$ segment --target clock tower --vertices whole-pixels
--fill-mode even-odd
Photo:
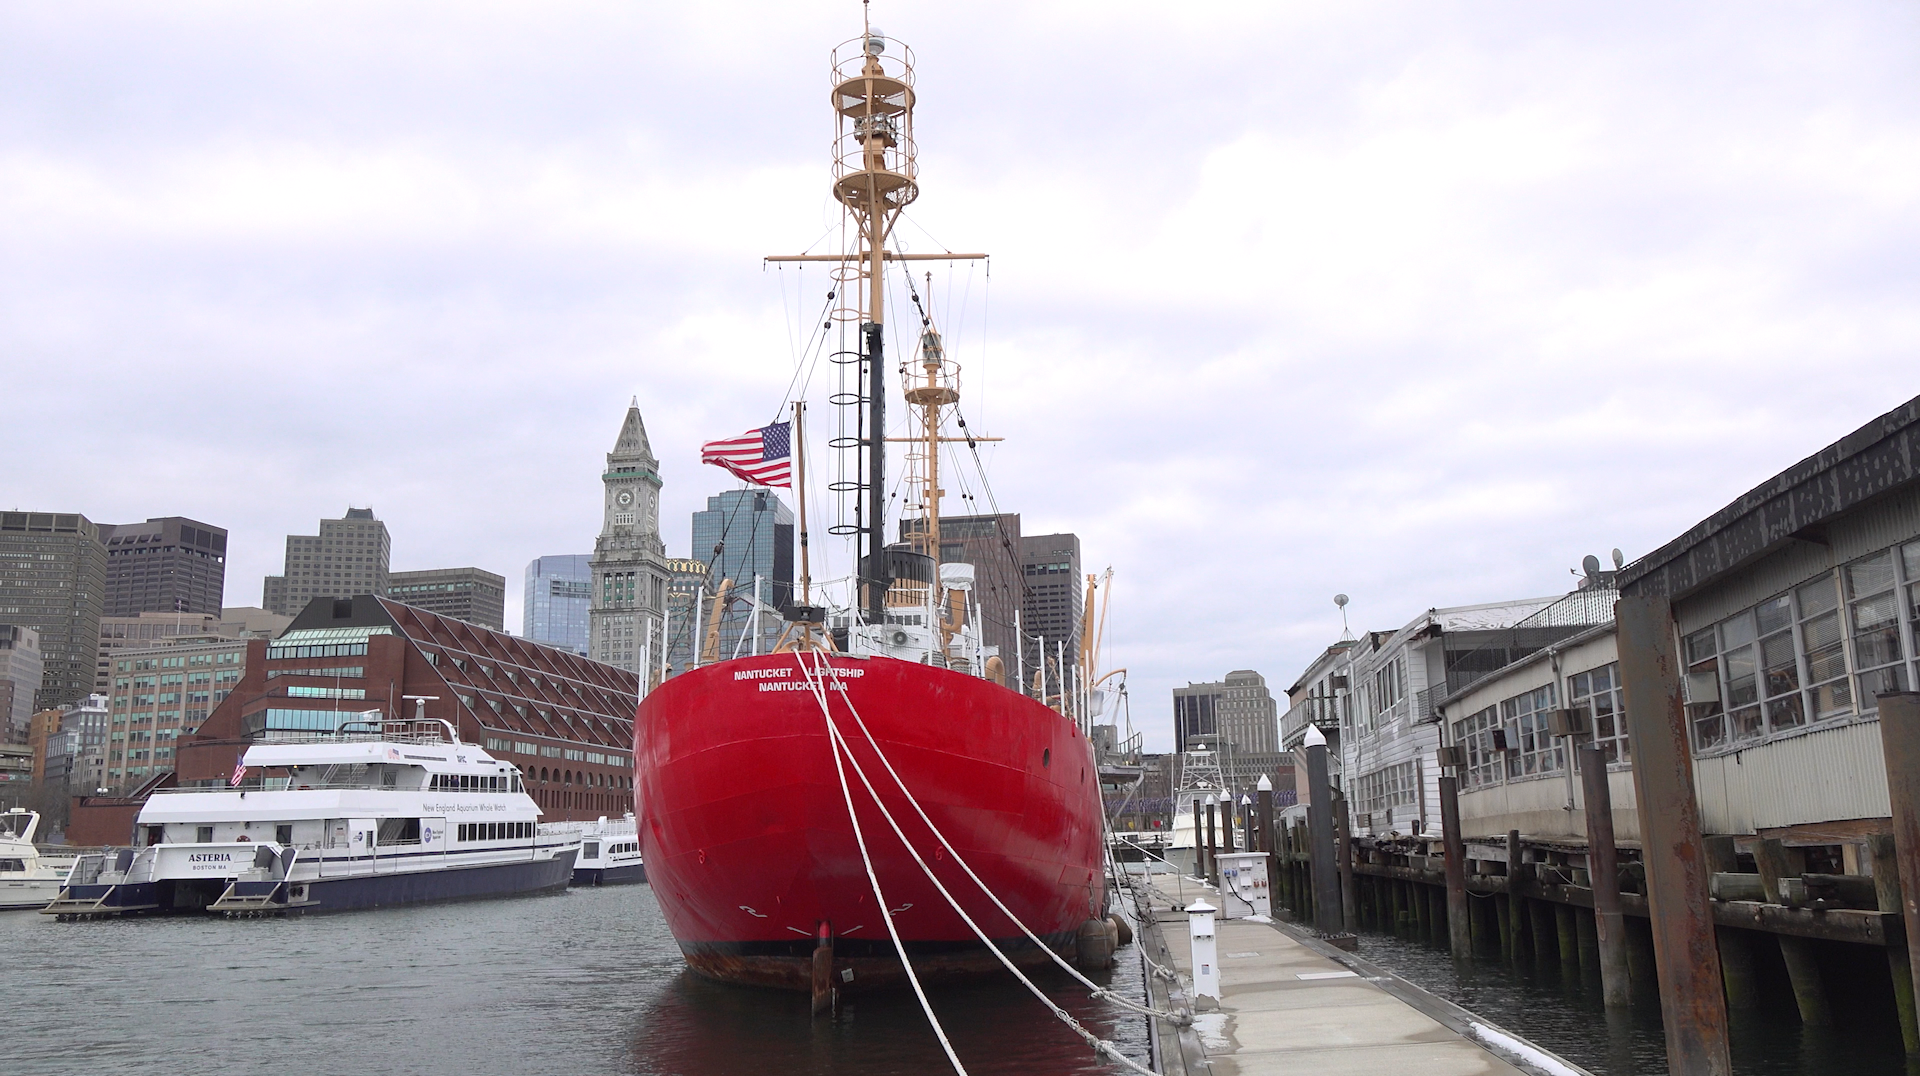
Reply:
[[[651,452],[636,398],[628,411],[614,447],[607,457],[603,476],[603,525],[591,559],[592,589],[589,630],[589,657],[643,675],[643,682],[651,683],[661,667],[665,646],[664,615],[668,574],[658,522],[659,496],[662,483],[657,471],[658,461]]]

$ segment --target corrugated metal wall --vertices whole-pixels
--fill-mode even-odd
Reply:
[[[1890,810],[1879,722],[1870,718],[1722,756],[1700,760],[1695,763],[1696,785],[1704,830],[1709,833],[1747,833],[1805,823],[1888,816]]]

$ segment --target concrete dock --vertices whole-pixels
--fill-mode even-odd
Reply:
[[[1193,1013],[1191,1027],[1181,1028],[1161,1021],[1156,1041],[1161,1071],[1189,1076],[1311,1072],[1321,1076],[1344,1074],[1417,1073],[1421,1076],[1584,1076],[1584,1071],[1357,957],[1333,948],[1292,924],[1225,918],[1216,922],[1222,996],[1217,1006],[1204,997],[1194,1009],[1190,995],[1193,971],[1186,906],[1197,899],[1221,908],[1218,891],[1189,877],[1157,876],[1138,890],[1150,905],[1152,922],[1143,923],[1140,941],[1150,960],[1174,968],[1181,983],[1156,982],[1156,1005]]]

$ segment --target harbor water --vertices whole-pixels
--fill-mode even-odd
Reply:
[[[1554,966],[1513,968],[1497,958],[1481,958],[1457,967],[1447,949],[1390,934],[1363,932],[1359,955],[1491,1022],[1523,1036],[1600,1076],[1663,1076],[1667,1071],[1659,999],[1637,995],[1630,1012],[1608,1014],[1597,977]],[[1882,1013],[1872,1002],[1873,990],[1863,990],[1857,1004],[1836,1007],[1836,1027],[1823,1028],[1802,1026],[1790,995],[1775,994],[1761,1010],[1730,1013],[1733,1070],[1736,1076],[1901,1076],[1909,1071],[1891,1008]],[[1874,974],[1864,963],[1830,968],[1829,986],[1843,986],[1842,976]]]
[[[413,1076],[510,1074],[658,1074],[662,1076],[780,1073],[852,1076],[950,1071],[911,992],[853,997],[834,1019],[812,1019],[805,995],[725,986],[687,972],[647,885],[572,890],[550,896],[288,918],[232,921],[193,917],[60,924],[34,912],[0,912],[0,994],[9,1018],[0,1071],[10,1076],[288,1071],[315,1074],[407,1073]],[[1009,976],[992,982],[929,991],[933,1006],[970,1073],[1113,1073]],[[1065,974],[1053,968],[1035,981],[1089,1028],[1144,1061],[1149,1041],[1143,1019],[1094,1000]],[[1143,980],[1136,948],[1123,947],[1110,984],[1137,996]]]

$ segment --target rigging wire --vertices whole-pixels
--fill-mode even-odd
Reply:
[[[848,686],[834,666],[822,656],[820,660],[836,685],[834,691],[846,706],[863,736],[908,803],[957,864],[984,894],[1023,934],[1067,973],[1091,989],[1093,995],[1144,1014],[1172,1019],[1172,1014],[1136,1004],[1093,982],[1057,954],[1025,925],[978,876],[929,816],[895,769],[854,705]]]
[[[803,657],[796,653],[796,661],[820,706],[835,748],[837,768],[842,750],[876,807],[914,861],[944,899],[1002,965],[1046,1007],[1093,1048],[1137,1072],[1153,1076],[1153,1072],[1125,1055],[1111,1042],[1095,1035],[1037,986],[1007,957],[945,886],[912,843],[908,841],[892,811],[886,807],[831,715],[828,700],[830,694],[838,693],[888,773],[893,776],[909,804],[967,874],[1009,919],[1032,939],[1038,947],[1085,984],[1092,987],[1095,995],[1113,1000],[1143,1013],[1173,1019],[1172,1014],[1132,1004],[1085,978],[1024,927],[972,871],[928,817],[900,779],[847,696],[837,671],[825,654],[815,654],[815,669],[809,670]],[[829,693],[826,682],[830,676],[839,690]],[[849,795],[849,815],[853,808]]]

